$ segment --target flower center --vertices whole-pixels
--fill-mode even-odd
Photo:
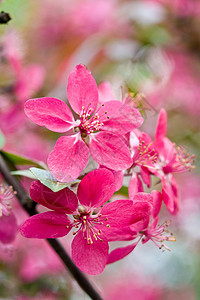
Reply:
[[[134,155],[133,160],[133,167],[137,165],[142,166],[146,166],[151,167],[157,161],[158,155],[152,145],[152,143],[147,143],[143,140],[140,137],[139,139],[139,146]]]
[[[86,208],[82,206],[79,206],[78,210],[79,214],[73,216],[74,218],[72,225],[72,227],[76,228],[78,230],[73,232],[73,235],[75,235],[81,230],[82,230],[84,237],[84,239],[88,241],[87,242],[88,245],[93,244],[93,242],[99,240],[103,242],[103,240],[101,236],[102,230],[101,232],[101,227],[108,227],[109,229],[110,225],[108,224],[104,224],[108,221],[108,217],[102,217],[102,214],[99,213],[94,215],[92,211],[86,211]]]
[[[82,134],[83,133],[88,134],[93,133],[100,130],[100,129],[104,124],[99,120],[99,116],[98,113],[96,113],[91,117],[92,112],[92,108],[90,108],[88,107],[92,104],[90,102],[88,106],[87,110],[83,105],[81,113],[79,114],[80,122],[79,128]]]
[[[176,150],[174,157],[171,162],[170,162],[165,166],[163,168],[164,173],[177,172],[182,172],[189,171],[195,168],[194,164],[193,166],[195,155],[192,155],[186,151],[187,150],[180,146],[178,146],[177,145]]]

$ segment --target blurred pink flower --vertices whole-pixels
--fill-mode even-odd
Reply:
[[[167,51],[166,54],[165,61],[160,61],[160,65],[162,63],[163,73],[160,77],[160,80],[155,82],[151,87],[151,91],[146,88],[147,100],[158,108],[163,106],[167,107],[188,113],[197,117],[200,113],[200,102],[199,73],[196,67],[195,69],[196,62],[193,58],[186,53],[182,52],[171,51]]]
[[[126,299],[129,300],[133,299],[142,300],[158,300],[162,299],[161,287],[159,283],[159,279],[157,278],[154,280],[147,281],[146,276],[144,277],[137,273],[131,273],[129,269],[119,269],[117,272],[118,277],[113,275],[112,280],[112,285],[105,281],[104,288],[104,300],[122,300]]]
[[[4,244],[9,244],[13,242],[17,233],[17,224],[16,219],[11,209],[12,209],[11,203],[13,198],[14,198],[13,192],[11,188],[4,185],[0,183],[0,242]]]

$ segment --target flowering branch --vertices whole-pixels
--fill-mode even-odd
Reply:
[[[57,239],[47,239],[47,241],[54,250],[58,255],[80,286],[91,298],[92,299],[98,300],[102,300],[101,296],[98,293],[91,284],[81,271],[79,270],[66,252],[66,251]],[[28,212],[29,215],[34,215],[38,213],[35,207],[35,204],[27,194],[26,192],[17,179],[10,174],[10,171],[6,163],[2,154],[0,154],[0,172],[8,184],[11,185],[16,192],[16,196],[24,209]]]

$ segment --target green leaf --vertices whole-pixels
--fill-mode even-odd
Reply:
[[[128,188],[129,187],[123,186],[116,192],[114,193],[117,194],[121,194],[127,197],[129,197]]]
[[[55,192],[59,191],[73,184],[81,182],[78,179],[71,182],[67,183],[58,182],[52,175],[50,172],[45,170],[33,167],[29,169],[34,176],[44,185],[51,189],[54,193]]]
[[[5,138],[2,132],[0,130],[0,149],[2,149],[5,143]]]
[[[11,175],[23,176],[33,179],[37,179],[37,177],[33,175],[33,174],[29,169],[27,170],[21,170],[13,171],[9,172],[11,173]]]
[[[40,168],[47,168],[47,167],[44,162],[30,159],[26,157],[20,156],[16,154],[5,151],[0,151],[1,154],[11,162],[15,165],[33,165]]]

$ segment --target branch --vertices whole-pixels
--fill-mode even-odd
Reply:
[[[56,239],[46,239],[49,244],[54,250],[58,255],[72,275],[79,285],[91,298],[91,299],[98,300],[103,300],[101,297],[88,280],[83,273],[79,270],[66,252],[66,251],[59,241]],[[0,172],[7,183],[12,186],[15,191],[17,192],[16,196],[22,206],[28,213],[31,216],[38,213],[35,207],[35,204],[30,197],[29,197],[24,189],[16,178],[10,174],[10,171],[4,159],[2,154],[0,154]]]

